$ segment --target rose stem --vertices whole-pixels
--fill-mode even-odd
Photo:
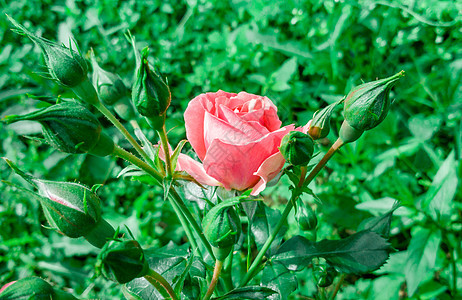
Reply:
[[[148,281],[161,293],[163,297],[166,297],[165,292],[163,294],[162,290],[165,290],[168,294],[172,300],[177,300],[178,298],[170,284],[167,282],[165,278],[158,273],[151,269],[149,269],[148,274],[143,277]]]
[[[225,287],[226,290],[229,291],[233,289],[234,289],[232,278],[232,272],[233,258],[234,244],[230,254],[226,259],[224,263],[224,266],[223,271],[221,276],[224,281]]]
[[[334,300],[341,286],[342,285],[345,278],[345,274],[342,274],[339,280],[336,285],[334,290],[330,298],[332,300]]]
[[[172,169],[171,163],[169,146],[168,139],[166,131],[166,127],[164,123],[164,125],[161,132],[159,129],[158,133],[161,139],[161,141],[164,151],[165,155],[166,173],[167,173],[169,178],[173,178]]]
[[[257,255],[254,261],[250,267],[248,271],[242,280],[240,286],[246,285],[256,274],[254,274],[262,260],[266,252],[274,240],[278,233],[281,228],[285,222],[293,206],[295,199],[291,199],[287,204],[283,212],[282,216],[260,251]],[[303,171],[299,184],[299,188],[304,182],[307,186],[325,165],[328,161],[339,148],[343,145],[343,141],[339,138],[331,147],[321,160],[311,171],[307,178],[303,180],[304,176]]]
[[[211,297],[215,289],[217,283],[220,276],[221,270],[223,265],[223,261],[217,260],[216,261],[213,276],[206,294],[203,299],[204,300],[209,300]]]
[[[188,224],[185,219],[186,218],[192,226],[194,230],[204,244],[212,258],[214,258],[212,250],[210,245],[203,235],[202,231],[193,217],[185,205],[181,198],[176,192],[172,186],[169,192],[171,197],[168,198],[173,208],[179,219],[181,224],[184,229],[189,241],[194,249],[199,249]],[[126,160],[131,163],[139,167],[145,171],[149,174],[161,185],[162,180],[162,176],[154,169],[150,166],[131,153],[123,149],[118,146],[116,146],[113,153],[115,155]]]
[[[126,138],[135,149],[143,158],[148,163],[152,164],[152,161],[147,154],[133,137],[114,115],[99,101],[98,103],[94,105]]]

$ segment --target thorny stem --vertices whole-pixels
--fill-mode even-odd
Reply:
[[[158,273],[151,269],[147,272],[149,273],[143,277],[148,281],[161,293],[163,297],[164,297],[168,296],[161,290],[165,290],[170,298],[173,300],[177,300],[178,298],[170,284],[165,280],[165,278]]]
[[[146,162],[152,164],[151,160],[147,154],[133,137],[114,115],[100,102],[98,102],[98,103],[94,105],[115,127],[119,130],[130,143]]]
[[[271,245],[274,240],[285,222],[293,206],[295,199],[291,199],[287,204],[285,208],[279,221],[269,236],[262,248],[257,255],[254,261],[250,267],[248,271],[242,280],[239,286],[244,286],[255,276],[261,262],[266,252]],[[304,184],[308,185],[325,165],[328,161],[339,148],[344,144],[339,138],[331,147],[318,164],[313,168],[308,176],[305,180],[301,180],[305,177],[305,173],[302,168],[302,175],[298,186],[300,187]]]
[[[216,261],[213,276],[206,294],[203,299],[204,300],[209,300],[211,297],[214,291],[217,284],[218,280],[220,276],[221,270],[223,266],[223,261],[217,260]]]

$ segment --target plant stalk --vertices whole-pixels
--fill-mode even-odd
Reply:
[[[211,297],[214,291],[217,284],[218,280],[220,276],[221,270],[223,266],[223,261],[217,260],[216,261],[213,276],[210,284],[206,294],[203,299],[204,300],[209,300]]]
[[[161,293],[163,297],[169,297],[174,300],[178,300],[178,298],[170,284],[165,280],[165,278],[158,273],[151,269],[149,269],[148,274],[143,277],[149,282]],[[166,291],[168,295],[164,295],[166,294],[162,290]]]
[[[172,202],[171,202],[174,209],[177,214],[180,221],[187,235],[188,230],[189,226],[188,224],[181,215],[185,217],[191,225],[198,236],[203,243],[212,258],[214,258],[214,256],[210,245],[203,234],[201,229],[191,214],[181,198],[173,187],[171,187],[169,193],[172,198],[173,196]],[[116,146],[114,150],[113,155],[120,157],[137,166],[149,174],[161,185],[162,183],[162,175],[160,174],[153,168],[131,153],[123,149],[118,146]],[[192,235],[187,237],[189,238],[193,246],[195,241]],[[182,214],[179,214],[175,209],[178,208]],[[175,204],[177,205],[173,205],[173,201]]]
[[[144,160],[150,164],[152,164],[152,161],[147,154],[133,137],[127,130],[113,114],[99,101],[98,104],[93,105],[116,127],[130,143],[141,156]]]
[[[266,252],[269,248],[276,237],[281,228],[285,222],[291,210],[296,199],[291,199],[287,204],[282,214],[282,216],[272,232],[259,252],[250,267],[248,271],[242,280],[239,286],[244,286],[255,276],[259,266]],[[307,178],[303,180],[305,172],[302,171],[302,175],[299,182],[298,187],[300,187],[304,184],[308,185],[325,165],[328,161],[333,155],[343,144],[343,143],[339,138],[331,147],[321,160],[311,171]]]

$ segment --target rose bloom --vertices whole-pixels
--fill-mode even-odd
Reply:
[[[295,129],[293,124],[281,128],[281,122],[277,115],[277,108],[268,98],[243,92],[238,94],[219,91],[218,92],[202,94],[191,100],[184,114],[187,138],[203,165],[182,153],[179,158],[177,169],[186,171],[200,183],[205,185],[220,186],[241,191],[253,188],[252,194],[257,195],[264,189],[269,181],[276,177],[283,167],[285,161],[278,148],[282,139],[286,134]],[[297,128],[304,132],[309,128]]]

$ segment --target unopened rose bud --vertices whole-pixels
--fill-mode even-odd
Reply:
[[[5,121],[9,123],[26,120],[35,121],[41,123],[44,136],[48,143],[55,148],[63,152],[75,154],[84,153],[89,153],[100,156],[105,156],[111,154],[114,149],[114,144],[111,138],[102,132],[102,127],[97,119],[87,108],[76,102],[69,101],[54,105],[25,115],[12,115],[5,117]]]
[[[108,105],[112,105],[117,102],[123,98],[128,94],[128,90],[120,77],[116,74],[107,71],[101,68],[98,64],[95,57],[94,53],[92,51],[91,59],[93,71],[93,83],[95,86],[99,96],[100,100],[104,103]]]
[[[57,299],[54,291],[52,287],[49,283],[42,279],[38,277],[28,277],[16,281],[1,289],[0,294],[0,300],[27,299]]]
[[[154,129],[159,130],[161,129],[165,121],[165,113],[171,102],[171,95],[170,90],[165,78],[162,75],[156,68],[151,67],[147,59],[149,51],[147,47],[142,50],[141,56],[136,48],[134,39],[131,37],[131,42],[133,46],[135,53],[137,67],[135,75],[135,81],[132,88],[132,100],[136,109],[142,116],[146,117],[148,122]]]
[[[292,131],[281,139],[281,145],[279,149],[283,156],[286,161],[290,164],[297,166],[306,166],[311,159],[314,151],[314,143],[312,138],[308,135],[302,132],[296,131]]]
[[[342,126],[339,134],[344,143],[351,142],[357,139],[364,131],[369,130],[377,126],[384,120],[388,113],[391,103],[389,96],[391,90],[397,81],[404,75],[404,70],[392,76],[384,79],[366,83],[353,88],[347,96],[344,102],[344,118],[348,126]]]
[[[95,89],[87,79],[88,68],[86,60],[77,52],[71,49],[53,42],[44,38],[37,36],[28,30],[23,26],[7,15],[8,18],[13,25],[17,28],[17,32],[28,37],[42,50],[49,73],[52,78],[62,85],[70,88],[84,101],[91,104],[95,104],[98,103],[98,98]]]
[[[85,237],[89,236],[88,241],[97,247],[101,248],[107,240],[113,236],[114,230],[101,216],[100,198],[88,188],[77,183],[59,182],[39,179],[25,173],[9,160],[4,158],[8,165],[19,175],[24,179],[37,188],[38,192],[37,197],[43,209],[46,218],[51,227],[71,238]]]
[[[241,225],[239,217],[232,206],[228,206],[224,207],[220,206],[215,206],[207,213],[202,222],[203,231],[205,236],[212,246],[217,260],[222,261],[229,255],[234,245],[237,241],[241,233]]]
[[[318,286],[321,287],[327,287],[331,285],[337,275],[337,272],[333,267],[324,265],[318,265],[313,268],[313,274]]]
[[[121,240],[117,239],[108,242],[103,248],[98,256],[98,263],[103,274],[107,278],[122,284],[126,283],[136,278],[141,277],[147,274],[149,270],[149,266],[145,258],[143,250],[137,241],[133,240]]]
[[[296,220],[299,225],[300,229],[307,231],[313,230],[316,228],[317,224],[317,219],[316,215],[310,206],[306,204],[302,201],[297,201],[298,205],[297,206],[297,211],[295,215]]]
[[[333,110],[340,102],[335,103],[331,104],[324,108],[315,112],[309,128],[308,133],[314,141],[315,140],[325,138],[328,134],[330,130],[330,120]]]
[[[38,277],[28,277],[7,284],[0,289],[0,300],[26,299],[43,300],[73,300],[77,298],[68,293],[58,290],[54,290],[50,284],[44,280]]]

